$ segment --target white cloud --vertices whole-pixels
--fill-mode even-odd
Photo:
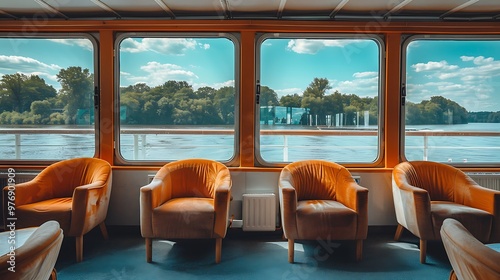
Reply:
[[[474,58],[473,62],[475,63],[473,64],[480,65],[489,64],[493,62],[495,60],[491,57],[487,58],[482,57],[484,56],[480,56],[475,58]]]
[[[353,77],[358,78],[374,77],[378,77],[378,72],[374,72],[372,71],[370,72],[358,72],[353,74]]]
[[[315,54],[319,51],[324,48],[331,47],[338,47],[342,48],[349,44],[355,42],[355,40],[331,40],[309,39],[293,39],[288,42],[287,49],[300,54]]]
[[[83,48],[84,49],[91,51],[93,50],[93,46],[90,40],[86,39],[82,39],[72,38],[70,39],[49,39],[49,41],[50,41],[66,45],[74,46],[75,45]]]
[[[425,63],[418,63],[411,66],[411,67],[415,69],[416,72],[428,71],[439,70],[454,70],[460,68],[456,65],[449,65],[448,62],[444,61],[436,62],[432,61]]]
[[[278,99],[282,97],[283,96],[287,95],[291,95],[295,94],[302,95],[305,89],[297,88],[288,88],[284,89],[280,89],[276,90],[275,91],[278,96]]]
[[[28,76],[33,75],[37,75],[40,77],[45,79],[47,84],[53,85],[56,89],[60,87],[60,85],[57,81],[56,75],[62,67],[55,64],[47,64],[37,60],[29,57],[17,56],[10,56],[0,55],[0,71],[7,73],[21,73]]]
[[[474,59],[474,57],[468,56],[461,56],[460,59],[465,62],[469,61],[473,61]]]
[[[29,73],[46,69],[53,71],[58,71],[62,68],[60,66],[53,64],[47,64],[39,61],[35,59],[29,57],[19,56],[10,56],[0,55],[0,68],[3,69],[13,70],[11,72],[18,72]]]
[[[338,80],[330,80],[330,84],[332,88],[329,93],[334,93],[336,90],[343,94],[354,94],[360,97],[372,97],[378,95],[379,86],[378,82],[379,82],[378,72],[357,72],[352,75],[354,79],[350,80],[336,81]]]
[[[463,66],[451,65],[446,61],[422,63],[411,65],[415,72],[420,72],[427,73],[423,76],[430,82],[422,83],[417,86],[413,84],[413,87],[408,87],[408,91],[412,99],[417,101],[411,101],[418,103],[423,100],[429,100],[430,97],[440,95],[456,102],[470,111],[476,111],[487,110],[493,104],[497,104],[490,99],[498,90],[492,80],[497,79],[500,74],[500,61],[496,61],[491,57],[486,58],[483,56],[461,56],[460,58],[468,67]],[[414,73],[409,73],[408,78],[410,86],[414,77]]]
[[[183,55],[189,50],[194,50],[198,46],[204,49],[209,49],[211,45],[207,44],[198,44],[195,39],[183,38],[145,38],[139,41],[131,38],[126,38],[128,39],[123,40],[119,49],[124,52],[136,53],[140,52],[151,51],[164,54],[179,55]]]
[[[183,69],[181,66],[173,64],[161,64],[161,63],[152,61],[147,63],[146,65],[140,67],[140,69],[147,73],[145,76],[134,76],[129,73],[121,73],[122,77],[131,82],[129,84],[143,83],[147,83],[148,85],[153,87],[162,84],[166,81],[171,80],[181,80],[186,81],[192,85],[194,80],[198,79],[198,76],[194,72]]]

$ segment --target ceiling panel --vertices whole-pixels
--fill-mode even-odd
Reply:
[[[9,19],[32,18],[47,14],[49,19],[70,19],[87,18],[91,19],[126,18],[160,18],[171,19],[196,18],[200,19],[221,18],[246,18],[302,19],[306,18],[323,20],[338,19],[345,17],[357,20],[368,20],[383,17],[400,18],[404,20],[414,20],[416,16],[426,17],[431,20],[442,20],[455,17],[464,20],[477,20],[496,21],[500,20],[500,0],[306,0],[159,0],[13,0],[0,0],[0,19]]]

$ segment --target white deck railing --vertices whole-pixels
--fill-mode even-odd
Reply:
[[[148,147],[147,136],[163,134],[180,135],[234,135],[234,130],[228,129],[183,129],[161,128],[124,128],[119,131],[121,135],[133,135],[133,155],[134,159],[144,158],[146,149]],[[345,128],[340,130],[332,129],[322,129],[318,130],[306,129],[287,129],[261,130],[260,135],[266,135],[283,136],[283,159],[286,163],[288,159],[289,142],[287,137],[294,136],[376,136],[380,133],[376,130],[354,129],[350,130]],[[95,129],[89,128],[0,128],[0,134],[13,134],[15,140],[13,144],[4,144],[0,146],[9,147],[14,146],[16,159],[22,159],[22,146],[39,146],[39,144],[22,143],[22,135],[39,135],[43,134],[56,135],[66,134],[70,135],[95,134]],[[423,146],[415,147],[423,150],[423,160],[427,160],[429,148],[436,148],[436,146],[429,147],[429,137],[441,137],[445,136],[456,137],[500,137],[500,132],[462,131],[441,131],[423,130],[421,131],[406,131],[406,136],[419,136],[423,137]],[[489,149],[496,152],[500,149],[500,145],[496,146],[472,147],[439,147],[442,148],[485,149]]]

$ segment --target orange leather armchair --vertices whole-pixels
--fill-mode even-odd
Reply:
[[[83,235],[99,225],[103,236],[107,239],[107,231],[104,223],[107,214],[111,189],[112,177],[111,167],[109,163],[103,160],[95,158],[75,158],[55,163],[42,170],[33,180],[15,185],[15,205],[16,228],[39,226],[50,219],[58,222],[63,230],[65,236],[71,236],[76,238],[76,261],[80,262],[83,258]],[[7,197],[8,187],[4,187],[4,202]],[[3,215],[6,219],[9,214],[5,210]],[[8,221],[4,221],[7,226]]]
[[[367,236],[368,222],[368,190],[358,185],[346,168],[336,163],[319,160],[305,160],[289,164],[282,169],[279,179],[279,192],[281,216],[285,238],[288,238],[288,259],[289,263],[294,263],[294,240],[315,240],[319,238],[333,240],[356,240],[356,261],[362,260],[362,245]]]
[[[166,164],[158,171],[151,183],[140,188],[140,218],[141,234],[145,238],[147,263],[152,261],[152,238],[171,240],[184,239],[216,239],[216,250],[215,259],[218,264],[221,259],[222,240],[226,235],[228,224],[228,215],[230,202],[232,182],[228,168],[220,162],[204,159],[185,159]]]
[[[442,241],[453,270],[451,271],[449,279],[469,280],[470,279],[500,279],[500,252],[494,250],[488,247],[475,238],[461,223],[454,219],[449,218],[444,220],[440,233]]]
[[[54,267],[56,263],[63,239],[63,233],[59,225],[56,221],[49,221],[42,224],[40,227],[23,229],[17,231],[17,240],[14,240],[18,243],[26,232],[29,236],[22,245],[16,248],[15,253],[15,260],[11,264],[11,256],[7,254],[0,256],[0,279],[7,280],[29,279],[38,280],[57,279],[57,273]],[[16,244],[8,245],[8,246],[15,246]],[[7,245],[8,243],[0,245],[2,246]],[[3,232],[9,234],[9,232]]]
[[[443,221],[447,218],[453,218],[461,222],[476,238],[485,243],[500,241],[500,192],[482,187],[476,183],[462,171],[452,166],[441,163],[425,161],[413,161],[409,162],[403,162],[395,166],[392,173],[392,185],[394,204],[398,225],[394,239],[399,240],[402,233],[405,228],[420,239],[420,262],[425,264],[427,240],[441,240],[440,231]]]

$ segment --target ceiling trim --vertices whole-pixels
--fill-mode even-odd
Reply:
[[[469,0],[469,1],[458,6],[441,15],[440,17],[443,18],[447,16],[465,8],[473,4],[474,4],[480,0]]]
[[[336,15],[349,1],[350,0],[342,0],[334,9],[329,15],[329,17],[333,19]]]
[[[93,3],[98,6],[102,9],[111,13],[115,14],[118,18],[122,18],[122,16],[117,12],[107,5],[99,0],[89,0]]]
[[[47,3],[45,1],[41,0],[33,0],[38,4],[44,9],[50,12],[50,13],[57,14],[61,16],[66,19],[69,19],[69,17],[64,14]]]
[[[19,18],[9,13],[2,10],[0,10],[0,14],[2,14],[10,17],[14,19],[19,19]]]
[[[397,5],[385,14],[383,16],[384,18],[390,16],[392,14],[397,12],[402,8],[414,0],[404,0],[404,1]]]
[[[232,17],[230,9],[228,0],[220,0],[220,2],[224,15],[225,18],[227,19],[231,19]]]
[[[168,5],[161,0],[153,0],[171,17],[171,19],[175,19],[176,17],[175,13],[168,7]]]
[[[277,13],[277,18],[280,19],[282,18],[285,5],[286,5],[287,0],[280,0],[280,2]]]

